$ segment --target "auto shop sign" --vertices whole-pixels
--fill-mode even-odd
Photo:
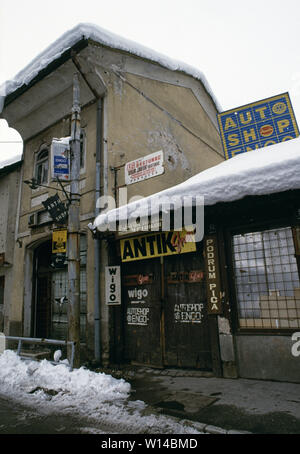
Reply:
[[[163,158],[163,152],[161,149],[160,151],[153,153],[141,158],[126,163],[125,168],[125,184],[128,185],[150,178],[160,175],[164,173]]]
[[[220,132],[225,158],[229,159],[238,154],[269,146],[278,143],[293,139],[299,136],[299,131],[288,92],[279,95],[252,103],[217,114]]]

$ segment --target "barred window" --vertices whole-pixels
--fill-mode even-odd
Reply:
[[[235,235],[233,237],[233,254],[234,272],[238,309],[239,328],[291,329],[300,327],[300,284],[292,232],[292,228],[288,227]]]

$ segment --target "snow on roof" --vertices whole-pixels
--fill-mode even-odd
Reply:
[[[21,163],[22,159],[22,155],[18,154],[2,161],[0,161],[0,169],[1,171],[5,169],[7,167],[8,169],[11,165],[12,166],[17,163]]]
[[[300,138],[241,154],[197,174],[184,182],[138,201],[97,216],[93,224],[88,225],[91,230],[109,225],[114,219],[123,220],[150,214],[150,206],[158,206],[164,200],[195,196],[203,196],[205,206],[212,205],[222,202],[229,202],[241,199],[246,196],[253,196],[271,194],[300,188]]]
[[[4,97],[13,92],[24,85],[28,85],[40,71],[44,69],[52,62],[57,59],[66,51],[82,39],[90,39],[109,47],[127,52],[137,56],[157,63],[173,71],[180,71],[189,75],[202,82],[205,88],[212,98],[218,110],[222,110],[209,85],[203,73],[197,69],[187,64],[170,58],[151,49],[132,41],[119,36],[96,25],[87,23],[80,23],[75,27],[66,32],[59,38],[49,46],[34,59],[11,80],[7,81],[0,86],[0,106],[3,105]]]

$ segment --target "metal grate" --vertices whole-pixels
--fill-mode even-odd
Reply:
[[[238,307],[239,324],[241,328],[300,328],[300,285],[291,227],[286,228],[274,229],[235,235],[233,237],[233,251],[234,273]]]

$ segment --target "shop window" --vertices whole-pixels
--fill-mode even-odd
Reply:
[[[282,329],[291,329],[300,328],[300,284],[292,231],[291,227],[281,228],[234,235],[233,240],[233,265],[237,300],[239,328]]]
[[[48,169],[49,165],[48,160],[49,162],[48,150],[46,149],[42,149],[38,154],[36,159],[35,172],[35,180],[36,178],[38,184],[47,184],[48,180]]]

